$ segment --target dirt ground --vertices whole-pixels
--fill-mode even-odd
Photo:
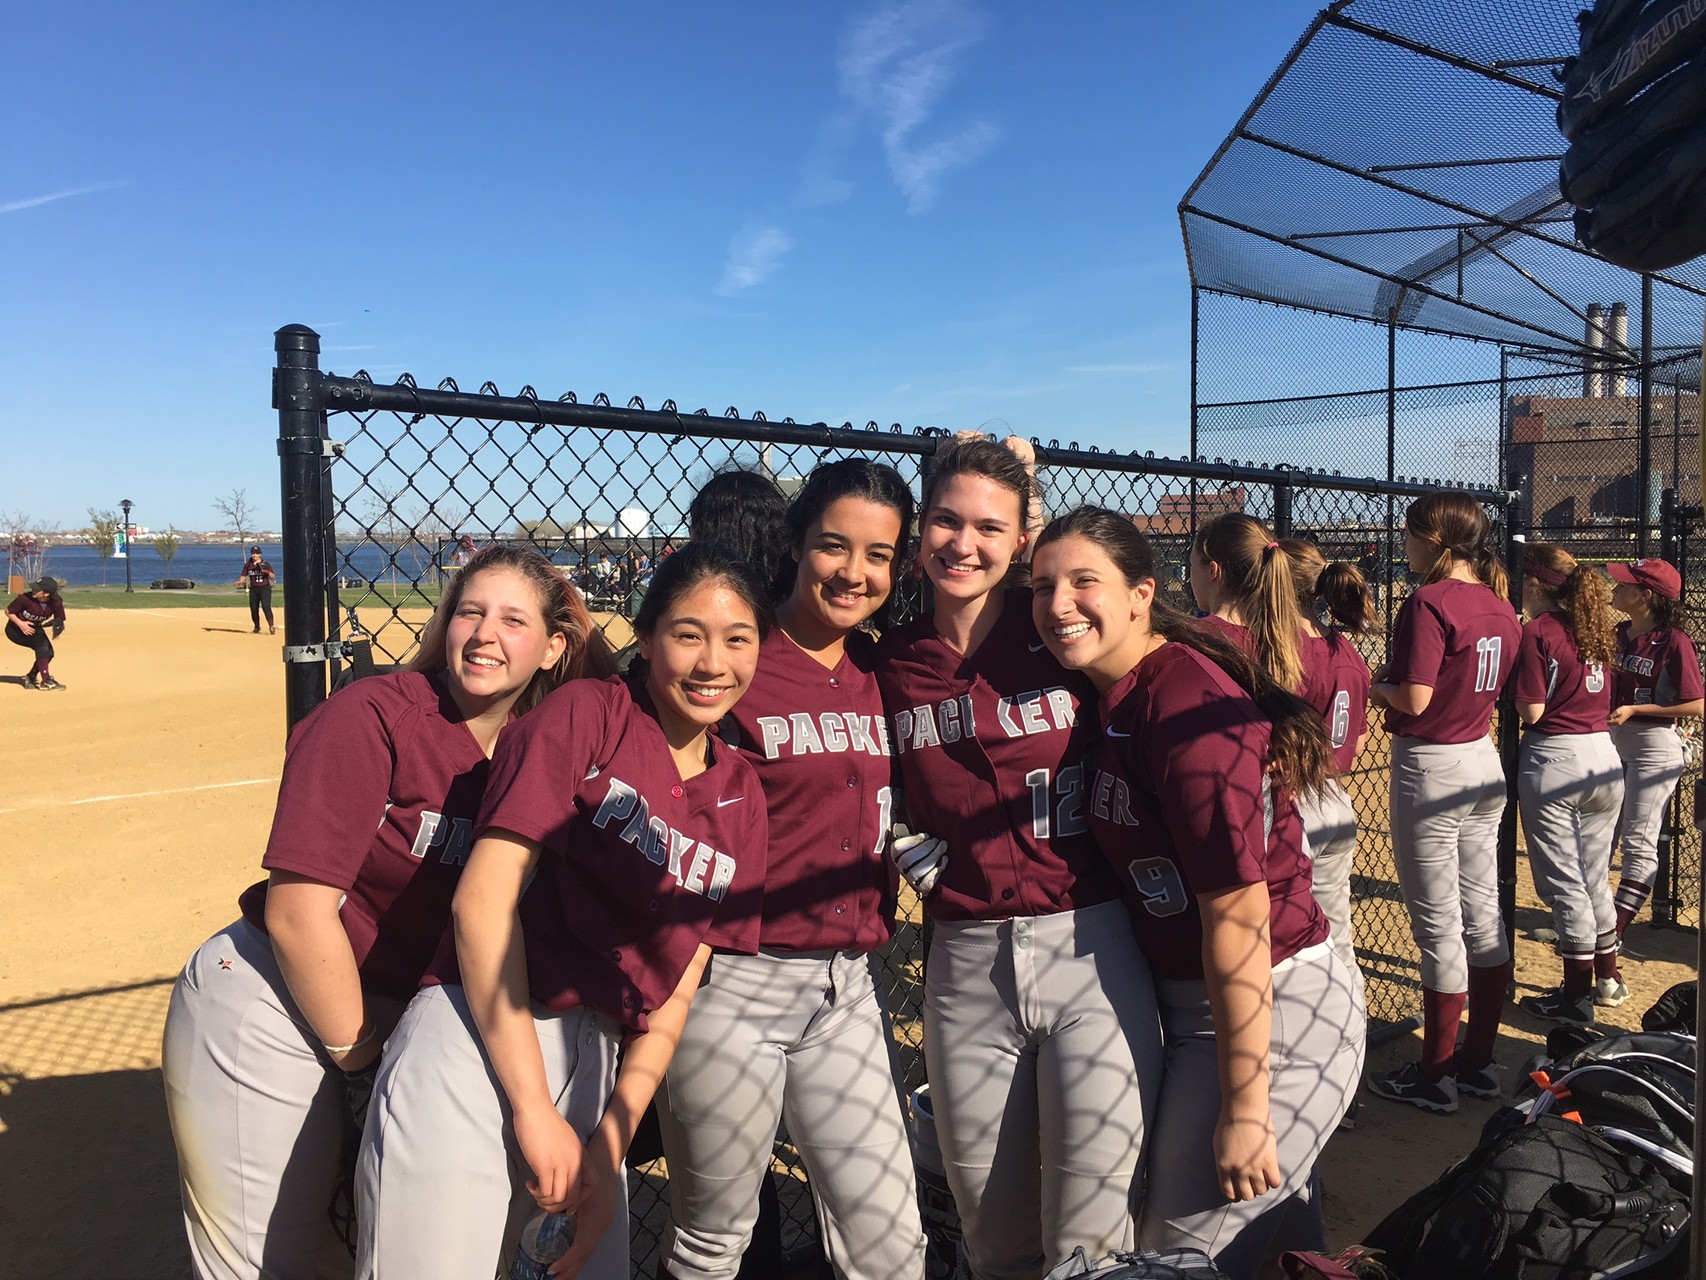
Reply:
[[[256,878],[285,741],[279,637],[252,636],[243,607],[115,611],[80,608],[71,599],[71,619],[54,670],[68,691],[36,694],[19,686],[28,655],[3,645],[0,686],[0,954],[0,1234],[13,1275],[183,1276],[189,1271],[177,1211],[175,1169],[159,1078],[159,1041],[171,979],[189,952],[234,917],[237,893]],[[1352,1243],[1379,1217],[1469,1149],[1493,1104],[1468,1101],[1456,1116],[1441,1119],[1369,1098],[1355,1130],[1335,1137],[1325,1161],[1330,1239]],[[1627,1027],[1672,983],[1692,975],[1693,936],[1637,924],[1625,965],[1633,998],[1605,1021]],[[1546,920],[1525,883],[1519,923],[1519,988],[1523,994],[1556,983],[1557,962],[1550,949],[1520,937]],[[1543,1040],[1543,1025],[1513,1009],[1498,1053],[1508,1080]],[[1389,1066],[1416,1052],[1413,1036],[1372,1049],[1370,1065]]]

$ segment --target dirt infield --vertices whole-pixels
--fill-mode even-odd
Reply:
[[[70,599],[70,622],[54,669],[66,693],[26,692],[18,681],[29,659],[24,649],[0,645],[0,778],[0,904],[0,1197],[8,1270],[17,1275],[181,1276],[189,1269],[177,1215],[175,1169],[159,1079],[159,1040],[170,983],[187,954],[235,915],[235,896],[254,879],[269,823],[285,735],[279,637],[252,636],[245,608],[96,610]],[[1471,1145],[1492,1104],[1469,1102],[1456,1117],[1436,1118],[1370,1099],[1356,1131],[1335,1138],[1325,1164],[1330,1239],[1345,1244]],[[1692,973],[1693,937],[1642,925],[1633,931],[1627,972],[1634,997],[1607,1021],[1630,1026],[1665,987]],[[1498,1052],[1509,1077],[1542,1038],[1542,1025],[1514,1010]],[[1549,949],[1524,941],[1519,946],[1519,987],[1525,993],[1556,982],[1557,962]],[[1371,1053],[1371,1063],[1384,1067],[1415,1051],[1407,1037]],[[1518,929],[1524,932],[1545,920],[1525,883]]]

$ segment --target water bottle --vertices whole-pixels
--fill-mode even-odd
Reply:
[[[910,1125],[922,1223],[927,1242],[925,1274],[928,1280],[959,1280],[968,1273],[963,1265],[961,1221],[945,1176],[943,1160],[937,1137],[928,1083],[914,1090],[909,1098]]]
[[[516,1257],[509,1273],[509,1280],[547,1280],[547,1268],[567,1252],[575,1239],[576,1219],[571,1215],[539,1211],[529,1221],[522,1232]]]

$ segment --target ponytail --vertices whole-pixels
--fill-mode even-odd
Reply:
[[[1302,623],[1289,558],[1262,523],[1243,513],[1228,513],[1211,520],[1198,531],[1195,542],[1199,555],[1220,566],[1225,582],[1249,631],[1254,650],[1269,677],[1281,687],[1294,692],[1302,688],[1305,675],[1298,640]]]
[[[1615,655],[1615,636],[1610,614],[1610,583],[1602,574],[1580,563],[1568,552],[1553,544],[1533,543],[1526,546],[1523,556],[1523,571],[1562,612],[1580,658],[1585,663],[1610,663]]]
[[[1492,524],[1482,504],[1464,494],[1436,491],[1414,501],[1406,512],[1405,527],[1408,532],[1433,546],[1436,552],[1434,562],[1422,575],[1422,585],[1430,585],[1449,576],[1455,563],[1462,562],[1470,566],[1476,578],[1503,599],[1509,596],[1508,575],[1494,548]]]
[[[1323,610],[1333,624],[1355,634],[1366,633],[1374,623],[1374,608],[1365,577],[1359,567],[1346,562],[1328,562],[1315,543],[1299,538],[1282,539],[1279,545],[1288,558],[1300,615],[1319,622]]]

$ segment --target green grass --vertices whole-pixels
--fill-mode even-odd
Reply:
[[[68,609],[147,609],[170,608],[247,607],[247,589],[210,586],[187,590],[154,590],[143,584],[127,594],[122,584],[102,586],[68,586],[62,592]],[[402,582],[395,587],[381,582],[375,589],[363,586],[342,589],[339,594],[341,605],[387,611],[393,607],[429,608],[437,604],[441,590],[437,583],[423,583],[417,590]],[[276,609],[284,603],[282,588],[275,588],[273,600]]]

